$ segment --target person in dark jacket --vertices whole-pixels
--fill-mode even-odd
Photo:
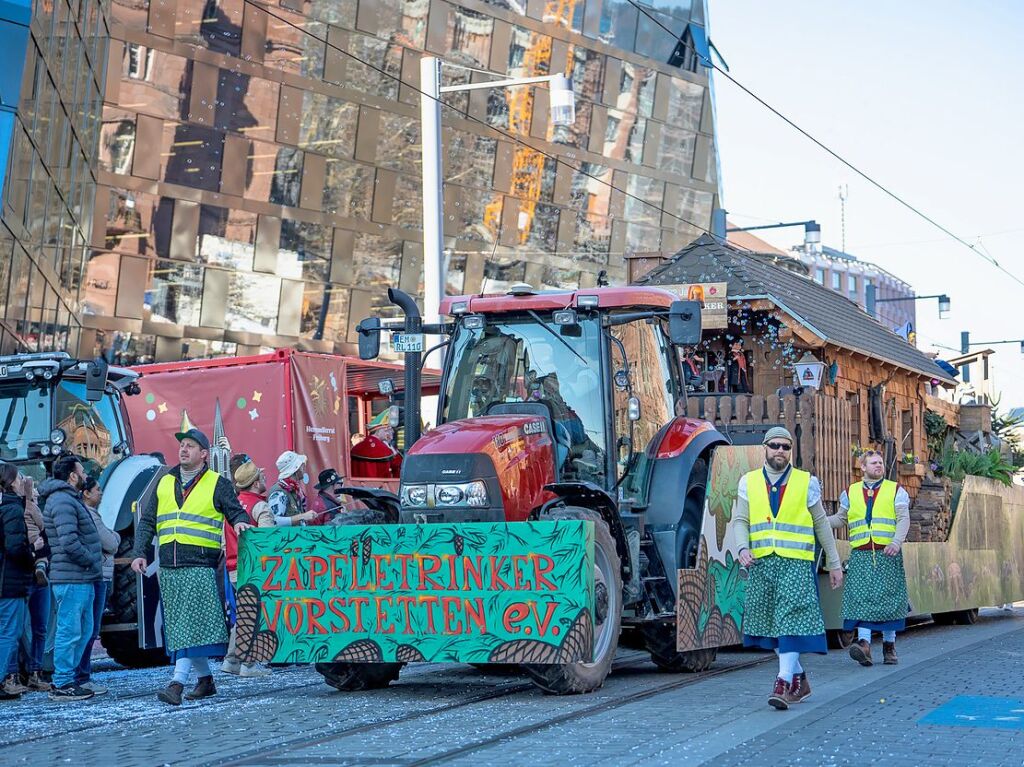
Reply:
[[[55,701],[77,701],[92,698],[95,693],[74,683],[75,670],[92,636],[95,583],[101,580],[103,559],[101,539],[92,516],[84,504],[80,490],[86,479],[84,468],[78,456],[65,455],[53,464],[53,477],[43,482],[40,487],[45,533],[51,549],[50,578],[56,609],[53,688],[49,697]]]
[[[27,608],[27,597],[33,578],[35,565],[28,539],[24,500],[14,491],[18,475],[17,468],[8,463],[0,463],[0,532],[2,536],[0,548],[0,669],[9,669],[12,655],[17,654]],[[17,682],[17,674],[14,679],[6,678],[0,692],[0,700],[18,699],[25,690],[21,685],[11,686],[9,682]]]
[[[158,699],[171,705],[181,705],[183,688],[194,667],[199,677],[195,688],[185,696],[192,701],[217,694],[208,658],[225,656],[229,645],[224,610],[218,588],[216,571],[221,555],[221,545],[225,518],[238,534],[251,526],[248,515],[240,504],[230,481],[209,469],[207,462],[210,446],[208,438],[199,429],[191,428],[178,434],[180,463],[162,478],[142,514],[136,533],[131,568],[139,573],[146,574],[148,554],[155,534],[159,540],[159,580],[167,651],[174,665],[173,677],[167,688],[157,694]]]

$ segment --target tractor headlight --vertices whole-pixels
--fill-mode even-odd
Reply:
[[[437,503],[441,505],[452,506],[460,503],[464,497],[464,493],[462,487],[458,485],[438,485],[436,491],[436,496]]]
[[[463,486],[467,505],[474,507],[485,507],[489,505],[489,499],[486,487],[483,481],[473,481]]]
[[[402,487],[401,494],[401,503],[406,506],[421,507],[426,505],[427,499],[427,491],[426,486],[420,485],[410,485]]]
[[[56,445],[61,445],[65,442],[66,438],[66,433],[60,428],[56,428],[51,431],[50,436],[50,441]]]

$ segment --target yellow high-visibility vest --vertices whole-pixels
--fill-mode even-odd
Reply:
[[[898,484],[892,481],[883,480],[878,488],[873,505],[871,524],[867,523],[867,507],[863,494],[864,482],[858,482],[851,485],[847,492],[850,505],[848,516],[849,541],[852,548],[858,548],[866,545],[870,542],[884,546],[893,541],[896,530],[896,520],[895,501]]]
[[[749,472],[746,477],[750,522],[750,550],[755,559],[772,554],[789,558],[813,561],[815,544],[813,520],[807,505],[807,498],[811,475],[807,472],[793,468],[787,481],[782,503],[777,516],[773,518],[764,476],[761,469]]]
[[[223,515],[214,507],[214,493],[219,475],[207,469],[179,508],[175,495],[175,477],[171,474],[164,475],[157,486],[157,519],[156,529],[159,545],[175,542],[207,548],[219,549],[221,545],[223,522]]]

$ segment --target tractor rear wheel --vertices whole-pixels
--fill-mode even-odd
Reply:
[[[658,623],[644,626],[644,635],[647,649],[658,670],[675,673],[686,672],[691,673],[705,671],[712,665],[717,656],[717,647],[685,651],[676,651],[676,627],[674,623]]]
[[[112,659],[120,665],[129,668],[141,668],[166,665],[170,662],[163,648],[142,649],[138,646],[138,629],[107,632],[101,631],[100,638],[102,645]],[[138,623],[137,598],[137,574],[127,565],[117,564],[114,571],[112,590],[107,602],[107,610],[111,614],[107,622],[116,625],[132,625]],[[131,554],[134,544],[134,532],[132,528],[121,532],[121,540],[115,558],[120,559],[127,559]]]
[[[621,565],[615,542],[607,524],[597,513],[589,509],[568,506],[554,510],[542,517],[542,521],[575,520],[589,520],[594,522],[595,542],[594,552],[595,604],[593,620],[593,661],[562,664],[526,664],[525,669],[535,684],[549,694],[576,694],[590,692],[601,687],[610,670],[616,653],[621,627],[622,597]]]

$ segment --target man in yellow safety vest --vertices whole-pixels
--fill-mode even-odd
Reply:
[[[849,649],[850,656],[863,666],[872,666],[871,647],[872,630],[882,632],[883,664],[894,665],[898,663],[895,647],[896,632],[904,629],[908,606],[908,598],[902,552],[902,546],[909,529],[909,494],[896,483],[884,479],[885,467],[881,453],[871,450],[862,454],[860,461],[864,479],[852,485],[839,498],[839,513],[829,518],[833,528],[848,526],[851,553],[848,565],[848,576],[843,595],[842,612],[845,631],[857,630],[858,637]]]
[[[158,699],[171,705],[180,705],[184,688],[193,667],[199,675],[196,687],[184,697],[193,700],[217,694],[208,658],[225,656],[228,643],[224,609],[217,586],[216,571],[220,557],[224,519],[239,533],[251,526],[229,480],[210,470],[207,461],[210,444],[205,434],[194,427],[177,434],[180,463],[159,480],[156,492],[143,511],[136,533],[131,568],[143,574],[147,569],[147,555],[155,534],[159,545],[159,580],[166,650],[174,665],[173,679],[165,690],[158,692]]]
[[[834,537],[821,501],[821,489],[818,480],[807,472],[794,468],[790,462],[794,441],[789,431],[782,427],[772,427],[764,437],[765,463],[762,468],[749,472],[740,479],[733,513],[740,565],[749,570],[743,617],[744,645],[776,650],[779,656],[779,672],[768,701],[772,707],[783,710],[809,696],[811,689],[799,659],[800,652],[827,653],[824,622],[818,596],[815,560],[815,538],[823,548],[832,589],[841,587],[843,575]]]

